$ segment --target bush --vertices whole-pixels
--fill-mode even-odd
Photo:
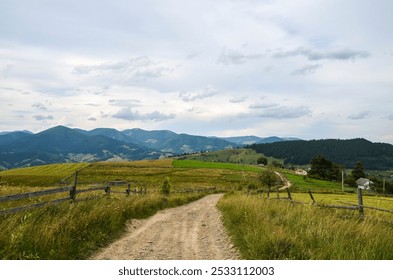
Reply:
[[[161,193],[165,195],[169,195],[170,193],[170,189],[171,187],[169,182],[169,178],[167,176],[163,182],[162,186],[161,187]]]

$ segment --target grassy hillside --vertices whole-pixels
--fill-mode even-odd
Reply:
[[[240,171],[246,171],[257,172],[262,171],[260,167],[243,164],[224,163],[214,162],[207,162],[195,160],[174,160],[173,162],[173,166],[177,168],[195,168],[216,169],[224,169]]]
[[[243,164],[257,164],[257,159],[264,155],[255,151],[251,149],[227,149],[225,150],[214,151],[187,155],[180,158],[182,159],[212,162],[232,163]],[[275,160],[282,163],[283,162],[272,157],[267,157],[269,164]]]
[[[366,220],[359,220],[356,211],[326,209],[308,205],[293,205],[286,201],[278,201],[274,199],[262,199],[257,196],[246,195],[238,193],[232,193],[225,196],[219,203],[219,208],[222,212],[224,217],[224,223],[230,232],[231,238],[245,259],[329,259],[341,260],[345,259],[382,260],[393,260],[393,238],[392,215],[378,212],[367,211]],[[388,201],[383,201],[384,205],[393,209],[392,199]],[[324,193],[323,198],[327,201],[335,200]],[[354,198],[344,194],[341,200]],[[380,204],[381,200],[376,200],[372,203]],[[369,205],[373,201],[366,201]],[[295,200],[299,198],[295,195]]]
[[[182,190],[188,188],[197,188],[216,187],[223,190],[226,189],[238,188],[246,185],[248,180],[257,181],[257,174],[254,170],[245,168],[243,173],[241,165],[228,165],[222,164],[219,166],[207,165],[203,162],[163,159],[165,160],[151,160],[130,162],[110,163],[105,162],[92,164],[79,173],[79,180],[80,184],[85,184],[98,183],[111,180],[124,180],[131,183],[131,188],[141,187],[151,190],[156,190],[163,180],[168,177],[172,185],[175,190]]]
[[[21,186],[51,186],[60,184],[62,180],[66,182],[70,182],[70,179],[75,171],[80,170],[88,166],[90,163],[66,163],[62,164],[53,164],[40,166],[21,168],[12,169],[3,171],[0,171],[0,174],[2,185]]]

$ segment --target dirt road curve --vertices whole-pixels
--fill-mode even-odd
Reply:
[[[221,221],[221,214],[215,205],[223,194],[214,194],[203,198],[190,204],[174,208],[163,210],[159,212],[151,218],[144,220],[133,220],[129,226],[127,233],[123,237],[91,258],[94,259],[120,259],[155,260],[153,259],[166,260],[189,260],[196,259],[205,260],[214,259],[218,260],[223,259],[236,259],[238,255],[230,243],[227,235]]]

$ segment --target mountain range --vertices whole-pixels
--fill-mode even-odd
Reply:
[[[257,143],[268,143],[290,140],[295,138],[286,138],[272,137],[262,138],[254,136],[231,137],[227,138],[198,136],[185,134],[180,134],[167,130],[160,130],[148,131],[137,128],[120,131],[109,128],[99,128],[91,130],[74,129],[63,126],[57,126],[35,134],[28,131],[0,132],[0,169],[4,169],[54,163],[75,162],[110,161],[153,159],[202,151],[220,150]]]

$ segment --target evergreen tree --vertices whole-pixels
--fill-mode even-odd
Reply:
[[[315,178],[329,180],[334,180],[336,181],[340,179],[340,167],[336,164],[325,158],[321,155],[316,155],[311,161],[311,169],[309,173],[309,176]]]
[[[357,180],[357,179],[366,177],[365,172],[364,174],[364,169],[363,164],[359,161],[357,161],[355,167],[352,171],[351,174],[354,179]]]

